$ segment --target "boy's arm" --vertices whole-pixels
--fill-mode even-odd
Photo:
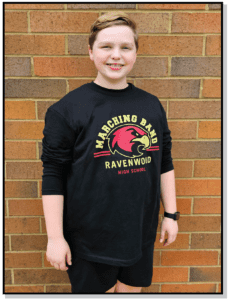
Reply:
[[[161,198],[164,208],[164,210],[168,213],[174,214],[177,210],[176,201],[175,184],[175,180],[174,169],[167,172],[161,174]],[[164,242],[163,246],[165,246],[165,247],[169,245],[176,240],[177,235],[178,231],[178,226],[177,221],[169,218],[164,217],[161,226],[160,243]],[[164,240],[165,236],[165,232],[169,233],[168,234],[168,239]]]
[[[175,176],[174,169],[172,170],[161,174],[161,200],[163,204],[164,208],[164,210],[168,213],[174,214],[177,210],[176,200],[175,183]]]
[[[42,197],[43,207],[45,219],[46,227],[48,238],[48,239],[53,238],[63,238],[63,208],[64,196],[62,195],[43,195]]]
[[[72,161],[72,152],[75,141],[75,132],[60,113],[48,107],[45,117],[45,126],[43,132],[44,136],[42,140],[42,152],[41,159],[43,163],[42,188],[42,199],[47,231],[48,238],[58,238],[63,237],[63,209],[65,189],[66,172]]]

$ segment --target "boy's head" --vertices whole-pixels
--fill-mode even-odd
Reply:
[[[122,89],[127,87],[126,76],[131,70],[136,60],[138,45],[138,35],[136,29],[136,23],[132,20],[123,12],[109,12],[101,16],[92,24],[88,47],[89,49],[90,59],[94,62],[98,72],[97,78],[95,79],[95,83],[107,88],[116,89]],[[118,64],[114,67],[107,64],[109,64]]]

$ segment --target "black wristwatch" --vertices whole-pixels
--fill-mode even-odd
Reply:
[[[180,216],[180,212],[176,211],[178,212],[176,212],[173,214],[165,212],[164,213],[164,217],[166,217],[171,218],[175,220],[179,220]]]

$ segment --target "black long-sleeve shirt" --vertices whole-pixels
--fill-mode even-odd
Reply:
[[[137,262],[142,257],[142,249],[155,242],[160,204],[160,175],[174,169],[171,154],[172,140],[168,126],[165,110],[157,97],[129,83],[127,88],[119,90],[107,89],[96,84],[92,81],[70,92],[61,99],[49,107],[45,116],[44,136],[42,142],[43,150],[41,158],[43,163],[42,188],[42,195],[64,195],[63,224],[63,230],[64,236],[68,243],[73,257],[78,256],[92,261],[119,266],[128,266]]]

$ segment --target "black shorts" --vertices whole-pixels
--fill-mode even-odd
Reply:
[[[69,268],[67,271],[71,284],[72,293],[104,293],[114,286],[118,280],[124,284],[136,287],[147,287],[151,285],[153,272],[153,262],[154,242],[143,250],[141,259],[131,266],[126,267],[114,266],[86,260],[79,257],[76,258],[74,263],[71,265],[66,264]]]

